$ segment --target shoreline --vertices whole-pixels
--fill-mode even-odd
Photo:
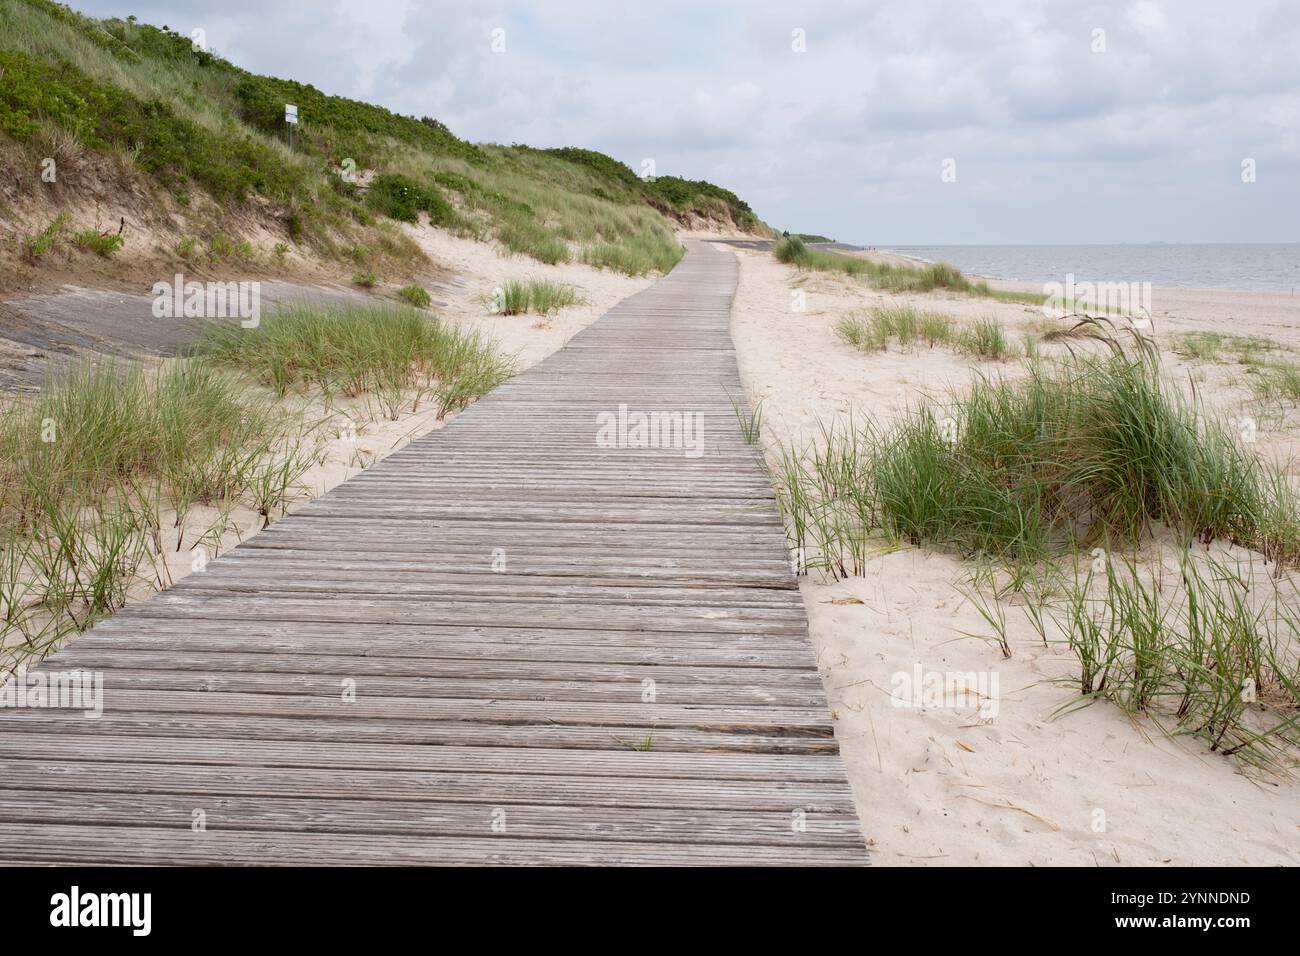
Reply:
[[[1294,347],[1300,347],[1300,295],[1274,290],[1231,289],[1207,287],[1162,286],[1153,284],[1151,288],[1151,315],[1159,332],[1205,331],[1215,324],[1257,325],[1270,336]],[[1042,284],[1021,280],[989,279],[989,286],[1000,291],[1042,293]],[[848,254],[888,264],[916,264],[896,253],[875,249]],[[1024,306],[1029,311],[1037,313],[1040,309]]]
[[[969,278],[986,281],[999,287],[1014,291],[1041,291],[1043,285],[1063,279],[1063,274],[1042,280],[1003,276],[968,269],[948,259],[932,259],[895,248],[883,246],[866,247],[838,243],[833,246],[818,243],[819,247],[850,254],[859,253],[873,254],[913,265],[928,266],[940,261],[945,261],[960,268]],[[1124,283],[1150,283],[1153,290],[1182,290],[1190,292],[1222,292],[1267,293],[1300,300],[1300,277],[1292,288],[1281,286],[1211,285],[1172,284],[1158,280],[1141,278],[1124,278]],[[1106,282],[1111,280],[1094,276],[1081,271],[1073,273],[1078,281]],[[1098,248],[1115,248],[1106,244],[1098,244]],[[1248,244],[1224,244],[1229,245],[1252,245]]]

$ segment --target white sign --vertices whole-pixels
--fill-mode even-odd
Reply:
[[[285,109],[285,122],[291,124],[298,124],[298,110],[296,105],[286,104]]]

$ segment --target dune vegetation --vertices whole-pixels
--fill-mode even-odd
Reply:
[[[573,285],[540,278],[530,278],[525,280],[507,280],[496,293],[490,305],[493,311],[505,315],[516,315],[531,312],[544,316],[550,315],[564,308],[583,302],[582,294]]]
[[[406,404],[414,410],[427,398],[437,403],[439,417],[462,408],[511,376],[513,367],[480,333],[458,330],[407,305],[346,305],[331,307],[291,306],[262,319],[254,330],[229,323],[208,322],[194,348],[196,354],[216,364],[245,371],[283,397],[292,388],[313,387],[326,397],[374,395],[382,402],[387,417],[396,418]]]
[[[34,400],[10,396],[0,408],[0,618],[3,622],[4,663],[45,654],[69,631],[82,629],[121,607],[136,584],[169,584],[163,539],[172,526],[183,529],[186,515],[197,506],[215,506],[226,512],[240,504],[257,510],[268,520],[298,495],[297,480],[312,464],[309,431],[287,411],[258,399],[247,384],[207,366],[179,363],[160,369],[134,363],[64,365]],[[193,548],[203,541],[186,541],[182,530],[173,547]],[[165,527],[162,514],[170,508],[175,519]]]
[[[461,235],[499,242],[512,252],[549,263],[577,260],[635,275],[667,271],[681,255],[672,225],[699,218],[764,231],[750,207],[726,188],[667,175],[642,180],[625,164],[592,150],[475,144],[458,138],[438,119],[400,115],[378,106],[326,94],[310,85],[246,72],[176,31],[136,22],[134,18],[96,20],[47,0],[0,0],[0,150],[16,160],[17,180],[0,185],[0,201],[16,205],[41,193],[40,159],[52,156],[60,166],[84,167],[88,156],[99,153],[113,162],[96,166],[96,189],[137,182],[200,232],[211,233],[243,213],[289,241],[323,256],[345,257],[348,247],[362,241],[392,262],[418,262],[423,256],[416,245],[383,223],[427,221]],[[284,119],[285,103],[297,105],[300,119],[290,149]],[[90,198],[59,192],[69,202]],[[95,243],[102,255],[117,251]]]
[[[1045,295],[994,289],[983,280],[972,281],[953,265],[942,262],[919,265],[893,264],[821,249],[813,249],[797,236],[787,236],[778,241],[773,248],[773,254],[779,261],[810,271],[835,272],[866,279],[875,287],[889,292],[910,293],[947,291],[991,298],[1002,301],[1042,305]]]
[[[875,307],[868,316],[848,315],[836,325],[836,333],[843,341],[865,352],[884,351],[892,341],[904,349],[921,343],[928,347],[945,346],[959,353],[984,359],[999,360],[1013,356],[1016,352],[998,321],[990,318],[981,318],[968,325],[959,324],[950,316],[939,312],[918,310],[911,306]]]
[[[1300,566],[1300,502],[1284,471],[1245,448],[1237,434],[1167,376],[1152,340],[1137,332],[1124,339],[1109,321],[1087,319],[1074,334],[1083,344],[1056,358],[1031,355],[1015,374],[976,374],[969,386],[921,403],[888,427],[869,420],[827,426],[808,448],[782,448],[774,472],[791,540],[803,568],[821,568],[833,578],[862,574],[872,553],[903,544],[954,552],[975,566],[971,595],[1008,656],[1004,598],[1015,597],[1046,641],[1050,632],[1077,656],[1081,698],[1102,697],[1163,722],[1172,732],[1196,734],[1220,750],[1271,765],[1279,748],[1300,742],[1300,663],[1297,659],[1297,620],[1282,585],[1210,552],[1253,554],[1281,571]],[[915,342],[944,340],[946,326],[932,315],[886,310],[860,332],[874,348],[885,332]],[[1181,555],[1181,577],[1140,560],[1138,552],[1158,538]]]
[[[407,305],[292,307],[263,318],[254,330],[216,322],[206,326],[190,358],[159,364],[84,361],[60,366],[36,396],[10,395],[0,402],[0,666],[42,657],[70,632],[82,630],[121,607],[133,589],[170,585],[167,551],[215,550],[230,526],[229,515],[239,508],[253,509],[266,525],[307,492],[302,477],[321,462],[335,403],[342,398],[363,398],[372,416],[393,419],[431,404],[439,418],[472,402],[513,374],[511,361],[476,333],[457,330]],[[187,519],[200,507],[211,510],[190,531]]]

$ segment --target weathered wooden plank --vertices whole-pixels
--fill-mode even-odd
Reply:
[[[25,760],[0,760],[0,780],[29,789],[87,792],[161,793],[301,797],[354,793],[378,800],[430,800],[440,802],[513,802],[540,805],[759,810],[853,813],[853,803],[846,785],[784,780],[628,779],[617,777],[453,772],[443,773],[361,769],[196,765],[139,761],[129,762]]]
[[[463,601],[420,604],[403,601],[401,595],[356,597],[352,595],[296,595],[293,591],[274,596],[175,587],[159,594],[134,609],[135,616],[173,619],[181,614],[188,618],[330,622],[370,621],[388,623],[434,624],[474,624],[487,617],[483,605]],[[636,606],[564,605],[493,602],[489,616],[499,625],[572,627],[583,626],[617,630],[697,631],[704,625],[721,633],[806,634],[807,625],[801,609],[716,608]]]
[[[112,862],[136,865],[300,865],[305,858],[326,866],[370,865],[375,866],[418,865],[724,865],[737,866],[778,865],[837,866],[866,864],[865,854],[859,849],[818,846],[732,846],[716,844],[523,840],[507,836],[477,838],[400,835],[381,839],[373,834],[312,834],[257,831],[204,831],[134,827],[124,833],[120,828],[23,823],[0,825],[0,839],[21,847],[24,862],[79,864]]]
[[[424,628],[374,628],[379,633],[369,638],[362,632],[353,637],[317,634],[310,626],[294,622],[274,624],[264,628],[254,626],[226,627],[226,621],[196,621],[188,623],[185,636],[178,636],[175,628],[162,620],[140,620],[129,630],[107,632],[101,624],[94,647],[110,649],[163,650],[184,655],[218,651],[309,657],[360,653],[368,658],[415,659],[422,661],[531,662],[546,664],[682,665],[698,671],[719,667],[762,669],[773,667],[812,671],[814,666],[811,650],[799,642],[747,638],[721,647],[706,644],[687,634],[685,641],[667,642],[664,638],[678,635],[628,633],[627,642],[582,643],[578,637],[557,630],[555,641],[528,637],[512,640],[487,633],[467,635],[465,639],[388,636],[394,632]]]
[[[744,668],[720,666],[704,668],[663,663],[567,663],[519,660],[511,657],[501,660],[438,659],[368,655],[245,653],[225,647],[218,653],[197,651],[188,641],[166,650],[154,648],[120,650],[97,642],[74,642],[60,657],[66,666],[86,669],[195,671],[220,673],[307,674],[434,678],[468,680],[516,680],[614,683],[653,680],[658,684],[736,685],[793,688],[815,693],[821,692],[821,680],[812,668]]]
[[[233,639],[244,637],[269,643],[279,641],[296,642],[337,639],[354,648],[398,646],[409,649],[414,656],[424,656],[422,648],[435,648],[440,644],[486,644],[489,655],[531,647],[602,653],[608,650],[661,648],[691,652],[721,652],[725,656],[734,651],[746,654],[755,651],[796,651],[798,661],[811,662],[811,650],[803,635],[772,635],[758,632],[729,634],[725,643],[717,641],[717,635],[701,630],[659,631],[649,628],[631,631],[619,631],[577,626],[550,628],[489,622],[460,625],[386,623],[377,621],[359,622],[250,621],[187,619],[184,633],[228,635]],[[118,618],[99,623],[94,633],[178,636],[177,627],[166,618]]]
[[[661,726],[789,736],[808,735],[830,738],[834,735],[830,717],[824,707],[766,706],[691,704],[513,700],[509,699],[423,698],[360,695],[353,700],[345,699],[341,682],[335,694],[325,695],[160,690],[110,689],[112,712],[140,711],[257,716],[386,718],[437,721],[473,721],[492,724],[537,724],[580,725],[593,727],[640,726],[652,731]],[[66,711],[67,719],[82,720],[81,711]]]
[[[382,801],[364,799],[211,797],[197,805],[193,796],[0,790],[0,823],[42,822],[42,807],[52,808],[80,826],[112,826],[130,816],[143,826],[177,830],[191,829],[198,809],[207,831],[274,831],[294,833],[366,833],[388,835],[490,837],[496,832],[519,840],[538,839],[593,841],[629,841],[811,847],[857,847],[861,843],[856,821],[850,814],[805,812],[795,820],[790,812],[571,806],[552,806]]]
[[[663,582],[657,586],[596,584],[554,582],[538,585],[522,581],[503,580],[504,575],[489,574],[442,583],[430,573],[387,570],[380,572],[314,569],[310,575],[286,581],[269,578],[263,569],[245,571],[228,564],[187,578],[177,587],[259,594],[314,595],[318,592],[335,596],[387,598],[397,593],[404,601],[418,597],[423,600],[503,602],[515,604],[542,599],[597,605],[615,605],[768,608],[802,608],[800,600],[791,588],[737,587],[675,587]]]
[[[77,760],[89,757],[97,762],[150,762],[167,764],[419,771],[429,773],[531,774],[539,776],[615,776],[627,779],[695,779],[716,781],[771,780],[833,784],[844,782],[835,761],[818,756],[797,755],[640,752],[629,749],[596,751],[382,744],[338,742],[241,740],[25,733],[0,736],[0,760]]]
[[[320,717],[299,718],[131,711],[117,708],[94,720],[70,721],[63,715],[40,709],[0,710],[0,734],[22,732],[155,737],[212,737],[255,740],[364,742],[467,746],[523,747],[578,750],[609,750],[658,749],[668,752],[694,752],[792,754],[837,754],[838,746],[833,737],[777,736],[762,733],[670,727],[618,726],[593,727],[547,723],[525,724],[490,724],[460,721],[391,720],[382,715],[358,719]]]
[[[399,677],[364,674],[342,670],[329,675],[312,674],[145,669],[135,670],[114,669],[103,672],[105,695],[111,700],[118,691],[195,691],[216,694],[237,693],[317,696],[327,698],[340,696],[344,689],[371,698],[387,697],[549,702],[553,703],[638,702],[651,693],[656,704],[757,708],[771,706],[816,708],[824,698],[820,686],[802,686],[779,681],[722,684],[700,681],[642,679],[614,681],[556,679]]]

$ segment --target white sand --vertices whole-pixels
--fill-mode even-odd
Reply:
[[[564,345],[571,336],[593,322],[618,301],[653,284],[653,277],[636,278],[575,263],[548,265],[524,256],[512,255],[497,245],[458,238],[438,229],[425,226],[406,229],[435,262],[454,270],[453,281],[428,284],[434,299],[446,302],[446,307],[434,306],[439,315],[459,325],[477,328],[499,343],[504,352],[517,355],[520,368],[527,368]],[[506,316],[492,314],[489,306],[495,290],[511,279],[521,280],[535,277],[570,284],[580,292],[585,304],[563,309],[557,316],[545,318],[531,314]]]
[[[908,547],[874,558],[864,577],[826,584],[815,571],[801,586],[811,622],[811,632],[866,835],[878,864],[1097,865],[1201,864],[1294,864],[1300,857],[1300,783],[1247,777],[1237,765],[1190,738],[1152,738],[1104,702],[1053,720],[1055,709],[1078,696],[1069,686],[1046,682],[1072,672],[1064,651],[1043,648],[1019,608],[1008,607],[1008,630],[1015,656],[1006,660],[991,640],[966,634],[990,635],[978,611],[954,586],[967,569],[954,557]],[[731,326],[750,401],[763,399],[764,449],[814,439],[816,419],[835,420],[854,410],[888,421],[926,393],[966,382],[976,364],[939,348],[864,355],[841,342],[832,329],[840,316],[886,301],[908,301],[964,319],[996,315],[1010,328],[1033,323],[1038,311],[985,299],[944,295],[889,296],[843,276],[800,273],[763,253],[740,250],[741,278]],[[1264,294],[1156,290],[1157,329],[1204,327],[1284,338],[1279,323],[1291,322],[1286,341],[1294,341],[1300,301]],[[891,698],[894,674],[911,674],[918,663],[924,672],[998,675],[997,714],[987,721],[974,708],[898,707]],[[1209,402],[1226,414],[1248,394],[1218,369],[1200,370]],[[1260,434],[1261,447],[1291,448],[1295,435],[1280,427]],[[807,312],[791,312],[794,289],[805,291]]]

